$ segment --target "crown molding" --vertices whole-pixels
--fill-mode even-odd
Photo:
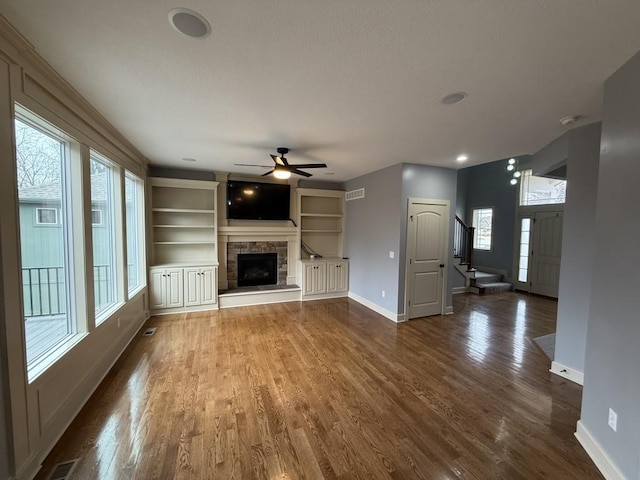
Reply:
[[[86,122],[94,128],[117,148],[132,159],[146,166],[151,162],[94,107],[37,52],[35,46],[7,20],[5,16],[0,13],[0,35],[15,51],[13,56],[8,52],[3,52],[11,64],[30,68],[48,83],[47,88],[59,97],[67,99],[77,109],[76,113]]]

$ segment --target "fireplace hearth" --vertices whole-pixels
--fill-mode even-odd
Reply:
[[[274,285],[278,283],[278,253],[249,253],[247,254],[238,254],[237,259],[237,282],[238,286],[249,286]]]

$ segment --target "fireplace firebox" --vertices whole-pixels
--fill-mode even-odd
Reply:
[[[237,261],[237,280],[238,286],[246,286],[273,285],[277,284],[278,276],[277,266],[278,264],[278,253],[250,253],[248,254],[238,254]]]

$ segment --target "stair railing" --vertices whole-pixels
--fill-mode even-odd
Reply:
[[[456,215],[456,220],[454,230],[454,257],[459,258],[461,265],[467,265],[467,269],[468,271],[473,269],[473,247],[474,227],[466,225],[462,219]]]

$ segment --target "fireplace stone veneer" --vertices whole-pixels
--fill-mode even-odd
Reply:
[[[229,288],[238,288],[238,282],[237,274],[238,270],[238,254],[251,253],[259,254],[272,253],[277,253],[277,285],[286,285],[287,281],[287,241],[267,241],[265,242],[231,242],[227,243],[227,279]]]

